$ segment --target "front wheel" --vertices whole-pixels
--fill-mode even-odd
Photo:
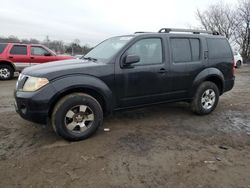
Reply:
[[[207,81],[205,82],[204,82],[199,86],[193,99],[191,104],[191,108],[193,112],[199,115],[205,115],[211,113],[216,107],[218,103],[219,99],[219,90],[217,86],[213,82]]]
[[[53,111],[51,121],[53,128],[57,134],[67,140],[74,141],[86,139],[96,132],[97,128],[102,124],[103,120],[103,112],[101,106],[97,100],[91,96],[83,93],[73,93],[62,98],[56,105]]]

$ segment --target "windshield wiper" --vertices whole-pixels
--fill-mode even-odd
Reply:
[[[95,61],[94,62],[98,60],[98,59],[90,57],[85,57],[81,58],[83,59],[91,61]]]

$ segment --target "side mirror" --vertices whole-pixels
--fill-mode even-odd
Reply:
[[[128,66],[132,64],[136,63],[140,61],[140,57],[137,55],[127,55],[125,58],[124,65],[126,66],[127,65]]]
[[[51,56],[51,54],[49,53],[44,53],[44,56]]]

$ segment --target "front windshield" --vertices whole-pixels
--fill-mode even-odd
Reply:
[[[134,37],[132,36],[123,36],[121,37],[115,37],[108,39],[104,41],[98,45],[83,57],[86,58],[90,58],[98,60],[101,59],[103,60],[107,60],[111,58],[124,46]]]

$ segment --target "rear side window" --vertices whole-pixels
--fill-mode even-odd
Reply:
[[[17,55],[27,55],[27,46],[23,45],[14,45],[11,50],[10,53],[10,54]]]
[[[175,63],[188,62],[199,61],[200,59],[200,40],[197,38],[172,38],[171,41],[173,56],[173,60]]]
[[[188,39],[190,40],[192,55],[192,61],[199,61],[200,59],[200,43],[199,39]]]
[[[7,44],[0,43],[0,54],[3,52],[7,45]]]
[[[191,57],[191,50],[189,42],[189,39],[183,38],[173,38],[175,39],[171,39],[172,50],[173,54],[173,60],[175,63],[184,62],[190,62],[192,58]]]
[[[218,58],[231,58],[232,56],[232,52],[229,44],[227,40],[228,39],[207,39],[209,58],[213,59]]]

